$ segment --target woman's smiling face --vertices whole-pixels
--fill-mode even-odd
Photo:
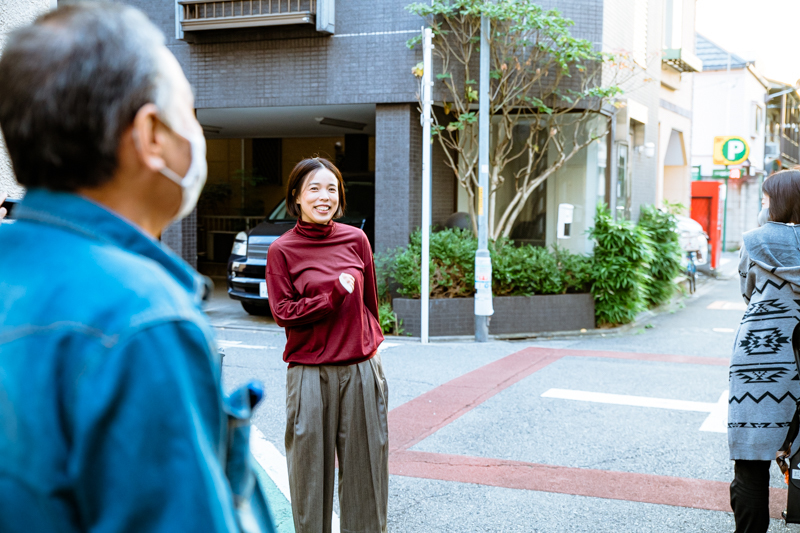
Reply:
[[[306,222],[321,224],[328,224],[336,213],[339,205],[339,199],[338,180],[332,172],[325,168],[321,168],[307,177],[300,193],[296,199],[301,211],[301,219]]]

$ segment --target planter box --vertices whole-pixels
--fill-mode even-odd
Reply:
[[[566,294],[560,295],[512,296],[497,297],[493,299],[494,312],[489,324],[489,333],[494,335],[501,334],[521,334],[554,331],[569,331],[595,328],[595,316],[594,301],[591,294]],[[452,298],[450,299],[430,299],[429,336],[474,335],[474,298]],[[402,319],[404,332],[417,337],[421,335],[420,312],[421,299],[394,298],[393,307],[398,319]]]

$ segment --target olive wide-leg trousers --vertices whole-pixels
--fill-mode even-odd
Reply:
[[[369,360],[349,366],[322,365],[318,366],[300,365],[289,368],[287,374],[287,420],[285,443],[295,533],[330,533],[335,470],[334,453],[339,461],[338,481],[341,533],[382,533],[387,531],[388,475],[388,391],[379,354]]]

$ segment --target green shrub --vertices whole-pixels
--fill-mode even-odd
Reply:
[[[563,288],[556,258],[545,248],[527,245],[519,247],[514,246],[512,241],[505,239],[501,239],[489,246],[492,257],[492,291],[495,296],[520,295],[527,296],[538,294],[557,294],[563,292]]]
[[[591,283],[591,258],[556,248],[551,252],[545,248],[526,245],[517,247],[511,240],[504,238],[489,244],[493,271],[492,291],[495,296],[575,293],[589,291]],[[474,259],[478,241],[469,230],[446,229],[431,234],[430,248],[431,252],[431,298],[469,297],[474,294]],[[376,258],[377,271],[387,273],[387,282],[378,281],[379,291],[390,283],[395,283],[399,294],[406,297],[420,298],[420,286],[421,233],[417,231],[412,234],[409,246],[395,252],[393,256]]]
[[[477,241],[469,230],[455,229],[448,229],[431,233],[430,242],[430,280],[431,298],[470,297],[474,292],[474,258],[477,247]],[[421,257],[421,233],[418,229],[411,235],[410,244],[396,254],[392,276],[398,285],[397,293],[407,297],[420,298],[421,273],[420,269]]]
[[[652,306],[658,305],[668,302],[676,292],[677,286],[673,281],[681,273],[681,264],[682,250],[680,246],[675,217],[671,214],[657,209],[653,206],[646,206],[641,208],[641,213],[638,225],[644,235],[654,258],[648,265],[649,277],[644,287],[646,302]]]
[[[607,206],[599,203],[594,226],[590,231],[590,235],[596,242],[592,266],[592,276],[593,280],[591,291],[595,299],[595,306],[598,325],[609,325],[630,323],[645,307],[644,287],[648,282],[647,265],[652,264],[652,252],[646,242],[646,238],[641,229],[626,220],[614,221]]]
[[[391,302],[390,287],[392,283],[395,265],[397,251],[391,251],[387,252],[378,252],[374,253],[374,261],[376,276],[376,285],[379,303]]]
[[[590,292],[592,283],[593,270],[593,257],[584,255],[572,253],[565,249],[553,246],[554,253],[562,287],[561,293],[585,293]]]
[[[403,334],[402,324],[402,320],[398,320],[395,312],[393,311],[391,302],[380,302],[379,309],[379,321],[383,334],[392,334],[399,335]]]

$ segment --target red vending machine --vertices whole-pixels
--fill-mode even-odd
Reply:
[[[716,269],[720,260],[723,211],[722,204],[722,192],[723,182],[714,180],[715,181],[693,181],[691,193],[691,218],[700,223],[709,238],[711,267]]]

